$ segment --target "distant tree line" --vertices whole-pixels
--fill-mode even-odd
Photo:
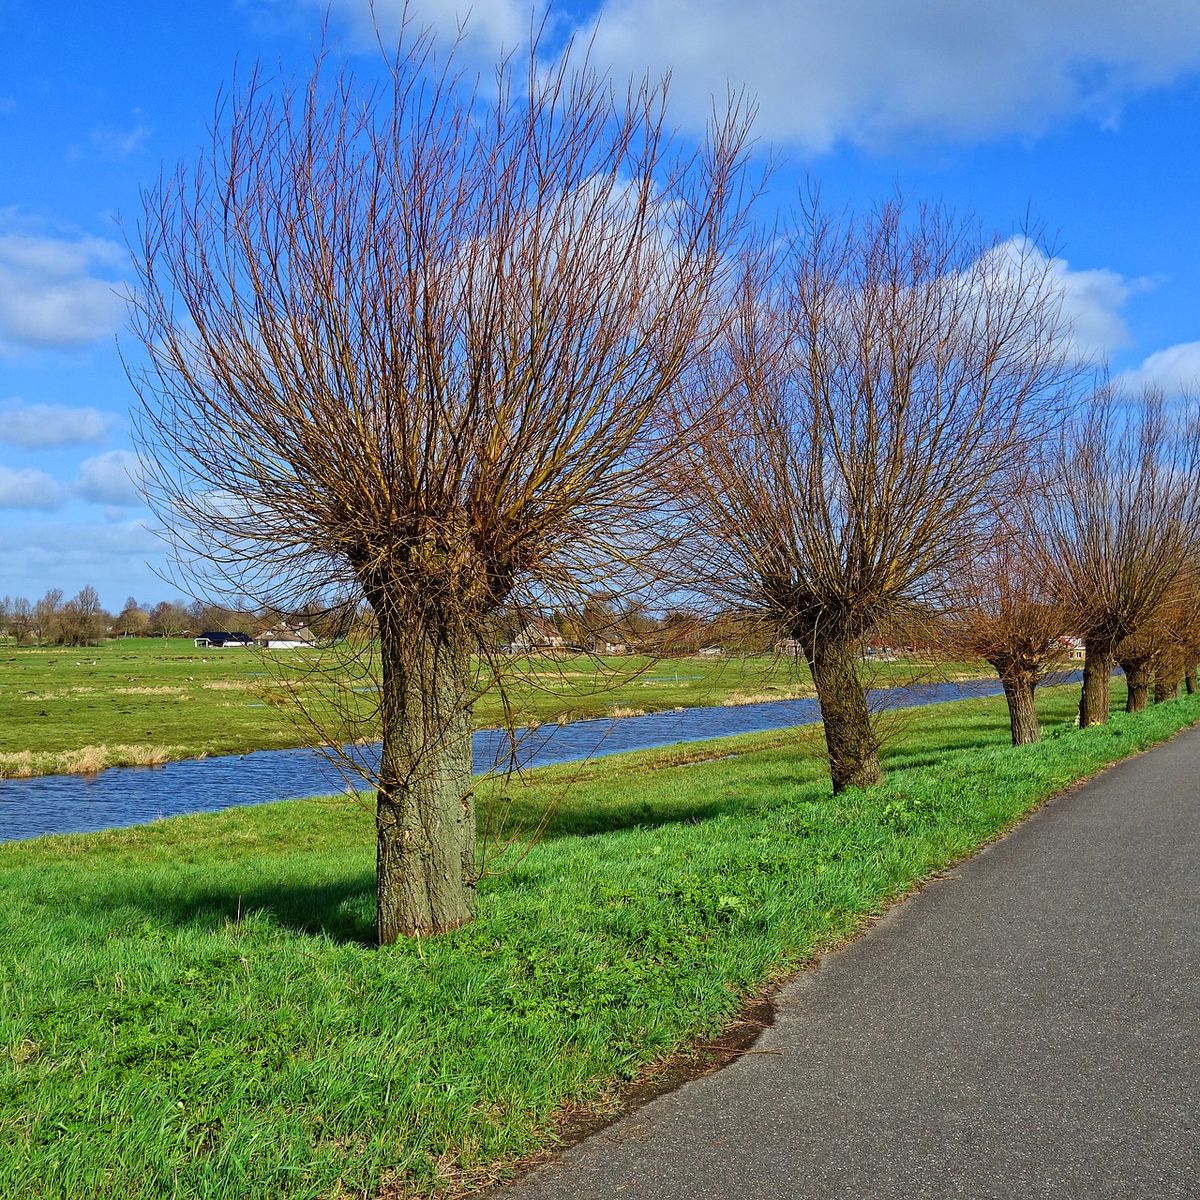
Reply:
[[[328,614],[297,611],[285,614],[274,610],[239,608],[181,599],[142,604],[131,595],[117,614],[104,610],[95,587],[87,586],[68,600],[61,589],[51,588],[37,601],[5,595],[0,600],[0,636],[11,638],[19,645],[90,645],[114,637],[174,637],[197,634],[205,630],[258,632],[285,623],[293,627],[305,623],[319,632]]]

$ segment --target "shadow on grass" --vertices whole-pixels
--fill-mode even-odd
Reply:
[[[133,907],[146,910],[147,915],[176,928],[203,933],[232,929],[244,922],[251,923],[265,917],[271,924],[302,935],[322,936],[341,944],[375,945],[375,882],[373,872],[351,871],[342,879],[318,884],[263,883],[258,885],[240,885],[233,879],[228,887],[184,888],[174,892],[159,888],[137,892],[113,891],[105,899],[117,910]]]
[[[680,823],[693,824],[743,812],[753,806],[747,798],[738,796],[721,796],[708,801],[688,803],[618,802],[610,808],[577,807],[568,800],[554,809],[542,829],[539,841],[549,841],[572,837],[584,837],[642,828],[656,828]],[[539,827],[541,815],[532,806],[516,800],[505,815],[506,834],[527,837]]]
[[[326,881],[307,883],[262,879],[257,859],[250,857],[222,868],[223,879],[214,883],[213,873],[206,870],[204,879],[181,880],[176,887],[157,879],[147,887],[143,881],[114,879],[101,891],[92,891],[88,901],[109,908],[115,916],[133,909],[174,928],[202,933],[217,932],[262,919],[297,934],[327,938],[339,944],[374,946],[376,935],[375,879],[373,870],[347,864],[343,874],[326,862],[321,869]],[[540,840],[544,841],[684,823],[694,824],[754,807],[747,797],[725,796],[702,803],[658,805],[652,802],[621,802],[610,811],[566,806],[554,813]],[[301,852],[288,861],[288,873],[301,879],[306,872],[305,854]],[[525,806],[525,817],[532,823],[532,806]]]

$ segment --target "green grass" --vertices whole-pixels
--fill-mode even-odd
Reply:
[[[275,651],[266,656],[243,650],[197,650],[189,639],[127,639],[84,648],[0,648],[0,777],[72,771],[308,744],[314,737],[287,698],[287,689],[315,657],[310,651]],[[804,666],[768,657],[690,658],[654,662],[642,656],[609,658],[534,658],[515,661],[508,692],[519,723],[663,710],[683,706],[734,703],[812,694],[811,681]],[[906,682],[915,677],[950,678],[988,673],[982,665],[891,663],[872,668],[878,683]],[[482,726],[504,723],[497,695],[487,694],[476,707],[476,723]],[[300,682],[298,693],[317,713],[321,710],[320,688]]]
[[[482,884],[477,923],[448,937],[372,950],[372,816],[346,796],[174,819],[124,831],[0,845],[0,1195],[27,1198],[287,1198],[360,1196],[381,1183],[424,1190],[485,1182],[515,1158],[547,1144],[562,1106],[591,1103],[693,1038],[715,1032],[763,982],[845,937],[923,878],[975,849],[1062,787],[1200,718],[1200,698],[1187,698],[1083,732],[1068,726],[1077,693],[1061,688],[1039,697],[1050,734],[1037,748],[1008,747],[1002,701],[971,701],[923,709],[890,752],[886,787],[832,799],[808,731],[754,736],[537,772],[512,798],[514,820],[530,822],[548,800],[561,799],[543,841]]]

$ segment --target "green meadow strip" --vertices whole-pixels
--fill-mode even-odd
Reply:
[[[993,838],[1053,793],[1199,719],[1200,699],[1186,698],[1083,732],[1069,725],[1077,692],[1058,688],[1039,697],[1048,736],[1037,747],[1009,747],[1002,700],[971,701],[928,708],[896,725],[885,787],[832,798],[809,731],[747,737],[539,772],[509,789],[511,821],[530,824],[549,802],[557,803],[542,839],[523,857],[510,851],[481,885],[478,922],[450,937],[372,950],[373,825],[369,808],[345,796],[168,820],[135,829],[0,845],[0,1195],[40,1198],[263,1200],[466,1189],[499,1178],[519,1158],[548,1145],[563,1108],[603,1102],[618,1086],[697,1038],[714,1033],[767,981],[846,937],[917,883]]]

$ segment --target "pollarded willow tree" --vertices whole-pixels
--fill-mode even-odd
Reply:
[[[1149,703],[1152,685],[1155,703],[1177,697],[1181,685],[1194,671],[1200,652],[1200,601],[1194,564],[1190,563],[1149,616],[1116,646],[1114,658],[1124,675],[1127,689],[1126,712],[1143,711]]]
[[[1132,398],[1104,388],[1065,429],[1048,454],[1047,485],[1035,493],[1034,517],[1042,531],[1047,578],[1072,613],[1077,632],[1085,639],[1086,652],[1079,721],[1083,726],[1108,722],[1110,681],[1119,645],[1145,632],[1192,560],[1200,527],[1200,424],[1193,404],[1183,399],[1169,409],[1160,392],[1149,389]]]
[[[1200,600],[1194,562],[1189,562],[1166,596],[1155,623],[1159,631],[1153,663],[1154,673],[1154,701],[1158,703],[1178,697],[1189,675],[1193,676],[1189,694],[1194,690],[1194,674],[1197,660],[1197,645],[1200,638]]]
[[[747,110],[735,99],[696,147],[677,145],[664,128],[665,84],[613,88],[585,65],[502,64],[491,88],[472,87],[426,37],[407,32],[375,88],[318,66],[301,87],[276,91],[257,73],[219,110],[210,149],[148,194],[136,254],[140,275],[133,327],[149,365],[133,372],[141,401],[140,437],[152,501],[184,564],[198,563],[204,582],[278,611],[368,602],[377,633],[382,760],[376,771],[378,940],[449,930],[471,919],[476,879],[470,712],[475,693],[472,656],[502,604],[573,595],[637,567],[655,444],[651,418],[704,342],[709,305],[744,223]]]
[[[1021,508],[1003,503],[983,530],[981,538],[964,544],[965,555],[954,565],[948,583],[950,605],[941,626],[941,643],[955,655],[985,660],[996,670],[1004,688],[1014,746],[1038,742],[1040,735],[1035,703],[1035,689],[1045,674],[1064,659],[1064,639],[1071,629],[1071,615],[1048,587],[1038,550],[1038,532],[1022,519]]]
[[[937,607],[939,587],[993,510],[997,491],[1019,475],[1025,454],[1053,422],[1074,379],[1050,261],[1027,238],[991,243],[938,208],[909,213],[892,201],[863,219],[835,219],[811,204],[782,250],[749,263],[725,338],[673,415],[684,449],[671,466],[668,480],[686,529],[689,565],[718,602],[760,613],[803,648],[818,691],[834,790],[877,783],[881,778],[877,739],[858,665],[864,640],[898,609]]]

